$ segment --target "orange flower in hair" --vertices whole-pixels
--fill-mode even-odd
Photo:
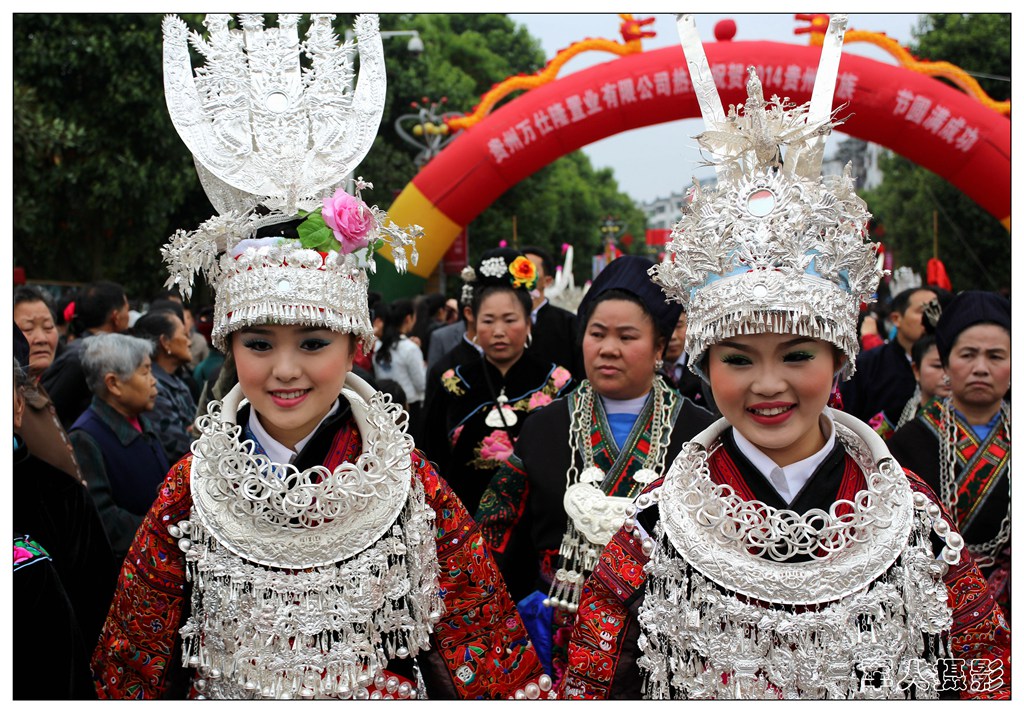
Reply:
[[[514,287],[523,287],[529,290],[534,288],[536,280],[536,267],[529,259],[523,256],[519,256],[513,261],[509,267],[509,272],[513,278],[512,283]]]

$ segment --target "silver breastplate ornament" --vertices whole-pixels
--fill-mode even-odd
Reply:
[[[444,608],[439,597],[433,510],[426,504],[422,483],[413,475],[410,456],[413,447],[400,407],[350,373],[344,390],[362,438],[363,452],[354,463],[343,463],[332,471],[320,465],[299,472],[294,466],[275,463],[255,452],[252,441],[241,442],[234,416],[243,397],[238,386],[197,422],[201,435],[194,444],[191,475],[192,509],[189,519],[168,528],[184,552],[192,594],[189,618],[181,629],[183,664],[197,670],[193,685],[201,696],[211,698],[367,698],[370,685],[382,688],[388,681],[383,669],[390,659],[410,657],[429,648],[429,637]],[[392,692],[396,698],[422,697],[422,686],[402,685]]]
[[[627,496],[611,496],[607,492],[622,473],[613,467],[609,475],[595,465],[590,431],[597,402],[592,385],[587,381],[582,382],[569,401],[571,405],[569,435],[570,464],[563,504],[568,522],[560,547],[558,564],[547,597],[542,601],[545,607],[556,608],[574,615],[577,611],[584,583],[598,562],[602,551],[622,525],[628,508],[634,500],[634,493],[660,477],[679,405],[678,397],[657,375],[652,382],[652,417],[648,436],[650,448],[642,466],[632,476],[633,485]],[[582,471],[577,466],[577,454],[583,464]],[[630,447],[628,438],[623,450]]]
[[[865,474],[867,485],[852,501],[838,501],[826,512],[815,508],[802,515],[738,497],[729,486],[712,482],[707,460],[729,423],[721,419],[687,444],[672,465],[662,487],[637,499],[639,509],[657,505],[661,514],[653,538],[645,535],[631,516],[626,525],[643,536],[643,549],[649,556],[646,596],[639,612],[641,658],[646,698],[820,699],[938,697],[937,659],[949,656],[947,634],[953,620],[942,575],[959,560],[964,541],[941,516],[939,508],[921,493],[912,493],[909,482],[876,433],[854,418],[833,410],[837,436]],[[935,558],[929,538],[933,531],[947,542],[939,558]],[[787,561],[802,554],[806,561]]]

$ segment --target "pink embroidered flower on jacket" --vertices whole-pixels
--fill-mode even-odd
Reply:
[[[323,209],[322,213],[325,224],[332,229],[335,237],[341,245],[341,252],[347,254],[366,247],[369,241],[371,229],[374,219],[370,210],[363,201],[339,188],[332,197],[323,199]]]
[[[460,425],[453,431],[452,438],[452,442],[451,444],[453,448],[456,444],[463,430],[464,425]]]
[[[563,367],[559,366],[552,372],[551,380],[557,389],[561,389],[571,378],[571,373]]]
[[[22,547],[16,545],[13,547],[14,553],[14,565],[27,560],[32,559],[33,555],[30,551]]]
[[[482,460],[498,461],[503,463],[506,462],[513,451],[513,445],[508,433],[502,430],[496,430],[484,438],[481,444],[479,455]]]
[[[529,402],[529,409],[532,410],[543,407],[552,402],[552,398],[542,391],[538,391],[531,395]]]

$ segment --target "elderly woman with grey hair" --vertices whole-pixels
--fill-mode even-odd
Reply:
[[[116,557],[123,559],[138,527],[155,498],[169,465],[157,435],[143,414],[154,409],[157,391],[151,360],[152,344],[148,340],[121,334],[104,334],[91,337],[82,356],[82,363],[88,385],[93,395],[90,406],[72,425],[70,436],[84,477],[96,504]]]

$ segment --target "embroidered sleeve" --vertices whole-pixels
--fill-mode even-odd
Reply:
[[[990,593],[988,585],[967,549],[963,548],[959,564],[950,566],[944,578],[953,620],[950,635],[950,650],[952,658],[946,662],[940,661],[939,682],[940,691],[956,691],[962,699],[1008,699],[1010,695],[1010,629],[1003,612]],[[944,517],[954,531],[959,532],[954,521],[929,486],[913,472],[906,471],[913,490],[924,493],[934,503],[939,504]]]
[[[480,523],[484,539],[497,559],[504,553],[512,534],[524,514],[529,494],[528,479],[521,460],[513,453],[506,463],[498,470],[481,498],[476,515],[476,521]]]
[[[499,699],[513,697],[515,692],[540,679],[543,670],[499,572],[486,547],[479,527],[450,488],[424,459],[415,455],[419,460],[416,469],[424,484],[427,501],[436,512],[437,544],[440,589],[445,611],[434,632],[434,647],[442,657],[460,699]]]
[[[442,373],[441,378],[442,383],[446,391],[456,396],[461,396],[465,394],[464,386],[460,377],[456,375],[454,368],[451,368]]]
[[[150,699],[163,697],[169,693],[176,672],[180,672],[176,645],[185,610],[185,562],[176,540],[167,532],[168,525],[187,519],[191,505],[189,482],[191,456],[186,456],[173,467],[162,485],[157,499],[145,517],[135,536],[121,571],[114,599],[92,658],[93,675],[99,698]]]
[[[562,366],[555,366],[543,384],[532,392],[512,404],[512,408],[519,411],[528,412],[544,407],[556,399],[572,390],[573,385],[571,373]]]
[[[623,651],[635,621],[627,603],[644,583],[646,576],[643,571],[643,565],[647,560],[634,536],[620,529],[602,552],[599,563],[585,583],[568,651],[568,668],[561,684],[559,697],[569,699],[607,699],[612,697],[613,685],[623,663]]]

